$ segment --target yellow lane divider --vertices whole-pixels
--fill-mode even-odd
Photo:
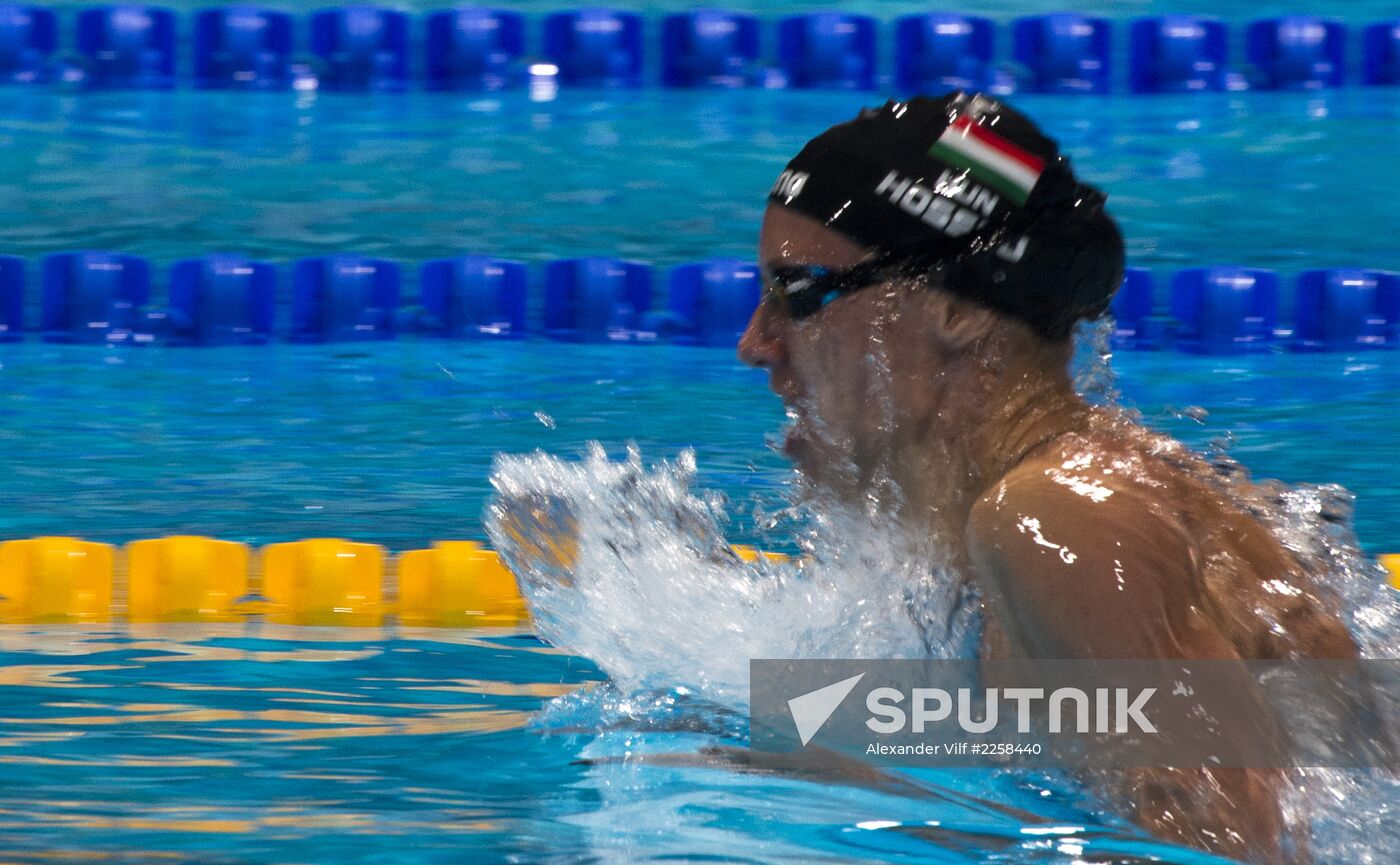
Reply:
[[[515,579],[493,551],[471,541],[438,541],[429,549],[401,552],[389,569],[387,552],[379,546],[328,537],[268,545],[255,554],[247,545],[196,535],[133,541],[123,549],[69,537],[41,537],[0,543],[0,623],[103,622],[122,617],[134,622],[177,621],[236,621],[255,614],[283,624],[378,625],[391,614],[404,624],[447,627],[516,626],[528,620],[527,607]],[[734,551],[744,561],[783,561],[788,557],[736,544]]]
[[[244,544],[197,536],[177,536],[131,542],[123,549],[70,537],[44,537],[0,542],[0,623],[107,622],[115,617],[137,622],[174,621],[234,621],[257,614],[279,623],[337,625],[378,625],[390,614],[406,625],[459,627],[520,625],[528,620],[528,611],[515,579],[494,552],[473,541],[441,541],[429,549],[407,551],[397,556],[392,569],[385,567],[389,556],[380,546],[329,537],[267,545],[256,555]],[[734,544],[734,552],[745,561],[786,561],[788,556]],[[1400,590],[1400,553],[1379,556],[1393,586]]]
[[[243,544],[196,536],[176,536],[131,542],[126,548],[127,576],[127,615],[133,622],[191,619],[224,620],[236,619],[235,604],[249,593],[250,550]]]
[[[527,609],[514,576],[500,561],[496,553],[470,541],[436,542],[432,549],[410,551],[398,556],[397,577],[400,620],[407,624],[459,626],[470,625],[513,625],[527,618]]]
[[[0,543],[0,620],[6,621],[60,617],[75,621],[106,621],[111,617],[114,549],[108,545],[64,537],[42,537]]]
[[[1389,575],[1390,584],[1395,588],[1400,589],[1400,554],[1382,554],[1379,558],[1380,563],[1385,567]]]
[[[380,546],[328,538],[271,544],[261,551],[261,593],[265,598],[272,619],[294,624],[377,624],[386,611],[383,584],[385,552]]]

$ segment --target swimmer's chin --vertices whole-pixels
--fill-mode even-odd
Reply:
[[[791,424],[785,431],[782,446],[782,451],[790,460],[800,465],[805,455],[809,452],[810,444],[808,440],[801,429],[799,424]]]
[[[783,430],[783,452],[788,458],[795,461],[806,446],[806,439],[796,424],[788,424],[787,430]]]

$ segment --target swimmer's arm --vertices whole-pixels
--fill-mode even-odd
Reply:
[[[1188,537],[1171,519],[1154,513],[1149,502],[1121,489],[1097,501],[1047,477],[1021,475],[996,488],[974,508],[967,532],[973,573],[985,599],[1006,634],[1007,651],[1014,656],[1069,659],[1238,658],[1239,654],[1214,624],[1203,616],[1196,598],[1197,572]],[[1305,852],[1293,859],[1283,851],[1285,831],[1278,802],[1279,773],[1242,769],[1202,770],[1142,769],[1117,774],[1120,791],[1132,803],[1139,824],[1160,838],[1260,863],[1307,862]]]
[[[576,518],[565,499],[536,491],[516,496],[499,495],[490,506],[491,521],[494,528],[493,537],[512,572],[523,581],[572,585],[578,552],[578,527]]]

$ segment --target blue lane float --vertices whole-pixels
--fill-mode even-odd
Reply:
[[[194,86],[203,89],[281,90],[290,86],[290,69],[293,46],[292,17],[284,12],[251,7],[228,7],[201,11],[196,15],[194,25],[193,74]]]
[[[1172,280],[1171,313],[1177,324],[1175,343],[1177,348],[1188,353],[1237,354],[1263,350],[1273,342],[1278,316],[1278,275],[1271,271],[1246,267],[1219,266],[1206,268],[1191,268],[1176,272]]]
[[[429,333],[450,337],[479,337],[519,339],[526,335],[528,268],[522,263],[482,256],[466,256],[457,258],[434,260],[424,264],[420,273],[419,303],[426,317],[420,326]]]
[[[57,31],[56,18],[53,11],[32,6],[0,5],[0,83],[19,84],[44,82],[49,79],[50,58],[57,44]]]
[[[262,344],[272,340],[275,321],[276,299],[276,272],[271,264],[249,260],[239,255],[212,254],[203,258],[177,262],[171,269],[168,308],[166,312],[167,344],[199,346],[241,344]]]
[[[323,65],[320,86],[332,91],[398,91],[408,89],[408,18],[403,12],[369,5],[316,11],[310,18],[310,49]]]
[[[1110,312],[1114,320],[1113,340],[1115,347],[1150,349],[1160,347],[1153,341],[1149,323],[1154,313],[1155,302],[1153,274],[1145,268],[1130,267],[1125,270],[1124,281],[1112,299]]]
[[[783,18],[778,24],[778,62],[789,86],[805,89],[826,89],[862,90],[874,89],[876,82],[876,60],[877,26],[875,19],[867,16],[833,12],[820,12]]]
[[[1391,21],[1375,23],[1366,27],[1363,33],[1363,53],[1362,78],[1364,83],[1371,86],[1391,86],[1400,84],[1400,18]]]
[[[792,16],[777,23],[775,54],[761,57],[765,23],[748,14],[712,9],[668,16],[660,22],[659,82],[670,87],[776,87],[870,89],[891,83],[902,91],[971,86],[1003,94],[1022,87],[1038,92],[1099,93],[1109,90],[1112,28],[1127,27],[1130,93],[1336,87],[1348,82],[1347,29],[1332,19],[1297,15],[1253,21],[1238,34],[1248,65],[1229,70],[1231,28],[1215,19],[1196,15],[1167,15],[1116,22],[1071,12],[1020,18],[1010,24],[1010,57],[1023,71],[995,64],[996,24],[958,12],[908,16],[893,21],[895,55],[889,79],[880,73],[876,51],[882,24],[871,17],[832,11]],[[388,7],[356,6],[318,10],[304,19],[264,8],[238,5],[195,12],[188,81],[199,88],[279,89],[288,86],[350,91],[403,90],[414,80],[409,48],[422,44],[419,81],[433,90],[494,90],[548,77],[566,86],[630,88],[646,82],[644,20],[634,13],[596,8],[558,12],[544,17],[540,35],[543,57],[527,55],[528,19],[507,10],[462,6],[415,18]],[[63,52],[55,11],[35,6],[0,3],[0,83],[39,83],[56,80],[96,88],[170,88],[176,83],[178,18],[168,9],[136,5],[104,5],[81,10],[74,18],[72,51]],[[1372,86],[1400,86],[1400,19],[1365,26],[1356,80]],[[296,55],[298,45],[308,45],[314,61]]]
[[[1345,68],[1346,28],[1339,22],[1310,16],[1290,16],[1253,22],[1246,31],[1246,57],[1260,76],[1255,86],[1271,90],[1299,90],[1341,86],[1344,82]]]
[[[1345,269],[1303,271],[1298,277],[1294,349],[1305,351],[1344,351],[1362,348],[1394,348],[1397,342],[1397,329],[1400,325],[1400,279],[1396,275],[1373,271]]]
[[[393,339],[395,333],[395,318],[399,306],[401,277],[399,265],[389,260],[351,255],[334,255],[298,260],[293,271],[293,300],[290,338],[294,342],[316,342]]]
[[[544,55],[557,66],[559,82],[566,85],[594,87],[631,88],[642,85],[643,21],[638,14],[606,9],[591,8],[551,14],[545,18],[543,30]]]
[[[523,74],[522,65],[525,48],[525,19],[518,13],[474,7],[463,7],[431,14],[426,18],[425,75],[427,88],[433,90],[497,90],[509,87],[521,80]]]
[[[575,342],[604,342],[633,341],[639,338],[639,325],[651,306],[652,288],[652,269],[646,264],[605,257],[554,260],[546,265],[543,334],[551,339]]]
[[[719,258],[708,261],[677,266],[670,272],[668,305],[677,326],[676,334],[671,340],[679,343],[712,346],[736,346],[761,298],[761,279],[757,265],[736,259]]]
[[[701,10],[696,12],[666,16],[662,21],[661,52],[662,61],[661,82],[668,87],[740,87],[755,83],[759,54],[760,27],[758,19],[753,16],[717,10]]]
[[[1226,26],[1220,20],[1195,16],[1169,15],[1139,19],[1131,24],[1129,34],[1129,90],[1134,93],[1169,93],[1219,91],[1233,88],[1228,85],[1228,47]]]
[[[933,13],[901,17],[895,24],[895,84],[903,93],[934,92],[956,89],[1000,91],[1009,88],[1004,81],[998,80],[993,63],[995,25],[989,19],[952,13]]]
[[[98,88],[170,89],[175,86],[175,14],[170,10],[156,7],[124,6],[101,6],[80,11],[77,18],[76,48],[83,61],[83,70],[88,86]]]
[[[150,342],[153,338],[144,310],[149,301],[151,274],[149,262],[138,256],[96,251],[52,254],[43,260],[41,331],[47,342],[126,344]]]
[[[15,342],[23,339],[23,307],[25,272],[24,261],[18,257],[8,256],[0,256],[0,342]]]
[[[417,295],[412,306],[401,307],[401,265],[391,261],[350,254],[298,260],[291,268],[291,321],[278,328],[278,265],[227,253],[174,263],[162,303],[151,304],[152,267],[144,257],[107,252],[82,251],[48,256],[42,263],[42,316],[37,330],[45,341],[127,344],[161,341],[173,345],[259,344],[282,338],[298,343],[391,338],[402,332],[457,338],[519,338],[530,335],[577,342],[660,341],[712,346],[734,346],[761,298],[761,277],[754,263],[725,257],[671,267],[665,308],[653,308],[653,267],[605,256],[548,262],[534,274],[524,263],[473,255],[425,262],[417,274]],[[1266,269],[1219,266],[1181,270],[1171,278],[1169,297],[1158,297],[1152,270],[1129,267],[1111,308],[1116,323],[1112,340],[1118,348],[1232,354],[1276,347],[1301,351],[1348,351],[1400,347],[1400,275],[1375,269],[1349,268],[1305,271],[1297,275],[1290,301],[1291,322],[1280,325],[1281,276]],[[0,256],[0,343],[23,339],[27,266],[21,258]],[[543,289],[543,315],[532,322],[527,313],[531,292]]]
[[[1107,93],[1110,88],[1111,27],[1107,19],[1084,16],[1072,12],[1017,18],[1012,25],[1013,59],[1030,71],[1029,90],[1041,93]]]

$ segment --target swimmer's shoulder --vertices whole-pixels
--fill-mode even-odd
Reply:
[[[1197,571],[1195,545],[1181,517],[1175,491],[1133,464],[1131,453],[1121,448],[1090,449],[1078,440],[1044,451],[1022,462],[986,489],[972,508],[966,532],[970,549],[1002,557],[1021,569],[1040,560],[1059,560],[1066,564],[1081,563],[1080,569],[1129,554],[1142,557],[1153,551],[1160,569]]]
[[[1171,470],[1133,441],[1112,435],[1097,436],[1068,434],[1027,457],[983,491],[973,510],[974,526],[994,526],[1013,511],[1043,510],[1056,514],[1083,516],[1094,515],[1094,519],[1084,524],[1084,530],[1104,529],[1121,520],[1183,543],[1187,540],[1186,525],[1182,518],[1181,487]]]
[[[972,509],[966,534],[970,565],[991,611],[1007,628],[1019,651],[1042,657],[1234,657],[1233,649],[1199,612],[1200,560],[1193,540],[1175,511],[1172,491],[1158,488],[1130,465],[1131,452],[1115,446],[1086,450],[1084,442],[1071,442],[1045,450],[1022,462],[986,490]]]

